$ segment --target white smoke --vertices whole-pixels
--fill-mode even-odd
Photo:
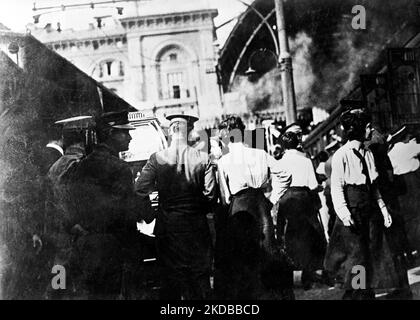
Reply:
[[[310,104],[310,99],[311,89],[316,79],[310,62],[311,54],[312,39],[304,32],[299,32],[295,38],[290,41],[290,45],[292,57],[294,83],[297,105],[298,109],[303,108],[312,107]]]
[[[280,72],[279,68],[275,68],[262,76],[256,83],[250,82],[247,76],[237,76],[231,91],[238,92],[241,99],[245,99],[247,103],[247,108],[249,112],[268,110],[279,110],[283,104],[282,100],[281,81]],[[312,40],[305,32],[299,32],[294,39],[290,40],[291,53],[292,57],[295,91],[298,109],[306,108],[311,106],[309,102],[311,88],[316,79],[313,73],[312,67],[310,63],[310,59]]]
[[[365,43],[361,46],[356,46],[356,38],[357,34],[354,30],[350,31],[347,30],[347,26],[344,22],[339,28],[339,32],[343,34],[337,41],[336,50],[337,53],[340,57],[340,67],[336,69],[336,73],[343,76],[340,82],[340,87],[337,93],[337,98],[340,99],[346,96],[358,81],[359,77],[376,59],[382,49],[380,38],[383,38],[383,33],[379,34],[376,42],[371,42]]]

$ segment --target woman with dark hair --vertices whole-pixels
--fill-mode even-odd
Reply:
[[[392,281],[397,281],[395,273],[389,269],[392,265],[392,256],[386,254],[384,244],[383,227],[390,227],[392,220],[375,182],[378,176],[372,152],[364,147],[364,142],[370,139],[373,131],[370,116],[362,109],[348,110],[341,115],[341,123],[348,140],[346,144],[336,151],[332,160],[331,187],[331,194],[334,207],[337,216],[327,252],[325,263],[326,269],[338,277],[346,290],[343,299],[352,299],[356,300],[375,299],[373,288],[386,288],[393,287]]]
[[[291,174],[291,183],[285,194],[279,201],[277,239],[282,239],[286,252],[294,263],[294,267],[298,270],[302,270],[302,283],[305,289],[309,289],[316,278],[315,271],[322,268],[322,263],[326,244],[323,231],[319,219],[313,192],[320,190],[316,177],[312,162],[303,153],[298,150],[300,143],[299,136],[294,132],[287,132],[280,138],[284,148],[286,150],[279,164],[284,170]]]

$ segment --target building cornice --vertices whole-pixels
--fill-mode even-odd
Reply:
[[[122,27],[127,30],[140,29],[157,29],[192,26],[209,24],[213,25],[213,18],[218,15],[218,11],[215,9],[209,9],[205,10],[200,10],[163,14],[149,15],[143,16],[129,17],[121,19],[120,20]]]
[[[127,37],[125,33],[122,33],[117,35],[107,35],[91,37],[70,39],[57,40],[51,41],[45,41],[44,44],[51,49],[56,50],[71,50],[73,47],[78,48],[89,48],[98,49],[99,47],[115,45],[117,44],[121,47],[126,46],[127,42]]]

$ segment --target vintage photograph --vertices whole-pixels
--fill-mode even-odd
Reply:
[[[259,304],[240,305],[239,301],[288,300],[420,300],[420,0],[0,0],[0,300],[81,300],[220,301],[216,308],[197,310],[165,304],[160,313],[192,315],[197,313],[258,314]]]

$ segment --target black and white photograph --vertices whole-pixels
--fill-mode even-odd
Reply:
[[[264,301],[319,300],[420,300],[420,0],[0,0],[0,300],[134,300],[158,303],[155,316],[262,316]]]

